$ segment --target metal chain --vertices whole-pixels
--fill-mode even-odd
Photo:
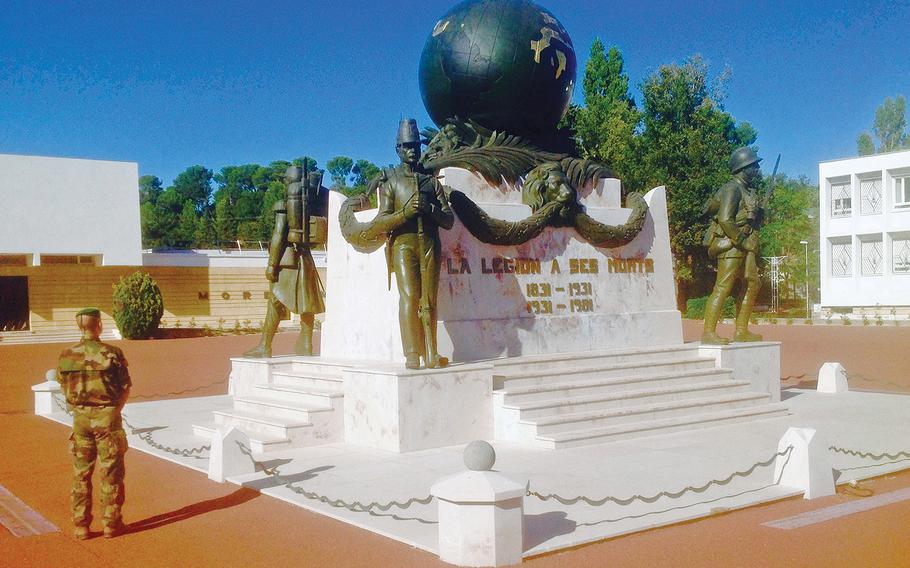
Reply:
[[[780,378],[781,382],[783,382],[794,379],[803,379],[807,377],[808,376],[807,372],[799,375],[791,375],[786,377],[782,377]]]
[[[653,503],[663,497],[676,499],[690,492],[695,493],[702,493],[714,485],[726,485],[737,477],[747,477],[760,467],[766,467],[772,464],[779,458],[787,456],[794,450],[792,445],[783,450],[776,453],[768,459],[754,464],[746,470],[734,472],[725,478],[712,480],[698,487],[688,486],[676,492],[663,491],[652,496],[633,495],[627,498],[620,498],[609,496],[599,499],[593,499],[583,496],[568,498],[555,494],[544,495],[530,489],[530,481],[527,490],[527,495],[535,497],[542,501],[555,500],[564,505],[572,505],[582,501],[591,506],[601,506],[609,502],[625,506],[637,501],[648,503]]]
[[[385,516],[377,514],[374,510],[387,511],[394,507],[401,509],[407,509],[415,504],[428,505],[434,498],[431,494],[423,498],[411,498],[405,501],[391,501],[384,503],[373,502],[366,504],[359,501],[347,502],[341,499],[335,499],[298,487],[281,475],[277,467],[269,468],[260,462],[254,459],[251,449],[237,440],[240,451],[250,459],[254,465],[258,467],[267,474],[276,479],[284,486],[292,491],[309,499],[318,501],[337,508],[343,508],[355,512],[364,512],[378,516]],[[418,518],[402,518],[395,515],[389,515],[398,520],[415,520],[429,524],[434,524],[436,522]]]
[[[891,386],[900,388],[905,389],[910,387],[910,385],[906,384],[900,384],[890,381],[886,381],[867,377],[864,375],[856,373],[846,373],[848,380],[853,378],[872,383],[887,386]]]
[[[868,458],[876,461],[884,459],[897,460],[902,457],[910,459],[910,452],[906,451],[900,451],[894,454],[888,453],[874,454],[869,452],[865,452],[838,447],[832,445],[827,449],[833,452],[858,457],[864,459]]]
[[[185,394],[195,392],[210,387],[226,383],[229,378],[224,378],[199,386],[178,391],[171,391],[164,393],[141,395],[131,395],[130,399],[150,399]]]

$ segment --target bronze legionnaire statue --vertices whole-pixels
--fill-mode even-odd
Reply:
[[[421,355],[427,368],[445,367],[449,361],[437,353],[436,332],[437,317],[436,304],[441,258],[439,228],[451,229],[454,219],[443,187],[434,176],[426,174],[419,165],[421,153],[421,142],[415,119],[403,119],[400,124],[396,148],[402,163],[399,167],[387,169],[374,181],[381,188],[380,207],[374,226],[388,235],[386,253],[390,272],[394,272],[399,292],[399,321],[407,368],[419,368]]]
[[[308,172],[306,167],[290,166],[286,173],[287,199],[275,204],[276,221],[269,247],[269,258],[265,276],[271,282],[269,299],[260,345],[245,353],[246,357],[272,357],[272,341],[280,321],[287,318],[290,312],[300,314],[301,330],[295,346],[295,354],[312,356],[312,338],[315,314],[324,312],[323,289],[310,249],[311,245],[325,243],[327,228],[325,213],[318,210],[318,197],[322,179],[322,171]]]
[[[717,335],[716,326],[725,302],[737,280],[741,281],[737,306],[735,342],[762,341],[760,335],[749,332],[748,326],[752,311],[760,286],[757,267],[757,257],[759,246],[759,230],[762,221],[763,207],[754,190],[760,177],[759,159],[751,148],[741,147],[733,152],[729,163],[734,178],[720,188],[709,201],[706,209],[712,220],[704,239],[709,258],[718,260],[717,278],[714,288],[707,302],[702,342],[708,344],[728,344],[728,340]]]
[[[107,539],[124,531],[121,512],[124,500],[125,454],[128,448],[126,436],[122,426],[121,411],[127,400],[131,384],[127,361],[120,348],[99,341],[102,325],[98,308],[84,308],[77,313],[76,320],[83,335],[79,343],[63,351],[58,360],[57,377],[73,417],[73,431],[70,444],[74,459],[74,475],[71,498],[73,520],[75,527],[74,536],[79,540],[88,538],[92,515],[92,475],[96,460],[100,464],[101,487],[101,501],[103,508],[103,534]]]

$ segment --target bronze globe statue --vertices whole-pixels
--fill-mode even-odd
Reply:
[[[576,56],[570,37],[560,22],[547,10],[528,0],[467,0],[456,5],[438,21],[427,40],[420,60],[419,83],[424,103],[429,115],[437,125],[442,126],[450,119],[471,120],[486,128],[525,136],[533,139],[553,133],[569,105],[576,80]]]

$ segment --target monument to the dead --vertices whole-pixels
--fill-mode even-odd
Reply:
[[[494,438],[554,449],[780,414],[778,345],[758,343],[703,346],[683,343],[681,318],[676,306],[665,188],[657,187],[643,195],[626,193],[607,165],[581,159],[559,121],[567,109],[576,80],[576,57],[569,34],[552,13],[528,0],[470,0],[456,5],[429,30],[417,75],[426,108],[436,127],[419,130],[414,120],[388,120],[401,164],[384,170],[372,183],[380,208],[358,212],[359,203],[332,191],[329,197],[326,294],[320,357],[234,358],[231,385],[235,409],[214,412],[217,425],[234,425],[249,433],[254,451],[340,441],[400,452]]]

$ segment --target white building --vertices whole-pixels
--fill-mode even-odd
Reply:
[[[137,163],[94,160],[0,154],[0,198],[6,209],[0,228],[0,253],[6,262],[18,264],[24,260],[26,266],[54,264],[88,264],[99,266],[138,265],[142,263]]]
[[[823,162],[819,166],[820,208],[821,304],[823,308],[857,309],[876,308],[879,313],[886,314],[893,308],[904,314],[910,306],[910,150],[889,153]]]

